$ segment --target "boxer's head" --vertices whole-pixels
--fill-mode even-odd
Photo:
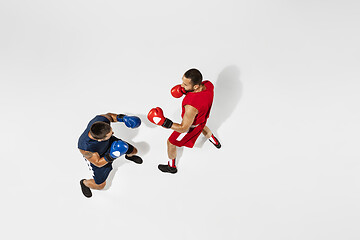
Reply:
[[[200,71],[196,69],[191,69],[187,71],[186,71],[182,78],[183,83],[181,85],[185,90],[187,92],[193,92],[197,90],[200,86],[202,82],[202,75]]]
[[[94,123],[93,123],[90,129],[90,134],[95,140],[100,141],[104,141],[108,140],[112,136],[113,132],[111,127],[109,123],[99,121]]]

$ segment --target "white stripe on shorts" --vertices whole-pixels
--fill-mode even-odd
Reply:
[[[94,178],[94,172],[91,166],[90,161],[89,161],[85,158],[84,158],[88,166],[89,170],[91,173]]]
[[[184,133],[182,133],[177,137],[176,141],[181,141],[190,130],[190,129],[195,128],[200,125],[198,124],[196,125],[191,125],[189,131]]]

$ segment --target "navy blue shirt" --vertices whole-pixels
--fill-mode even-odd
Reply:
[[[113,141],[111,138],[108,140],[99,142],[99,141],[91,139],[88,135],[91,127],[93,123],[98,121],[105,122],[110,124],[110,122],[107,118],[103,116],[98,115],[90,121],[86,129],[85,130],[79,138],[78,143],[78,148],[82,150],[93,152],[96,152],[101,156],[99,157],[103,157],[110,147]]]

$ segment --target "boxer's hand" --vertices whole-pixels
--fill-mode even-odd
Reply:
[[[140,126],[141,124],[141,119],[139,117],[135,116],[129,116],[122,114],[118,114],[117,117],[117,121],[120,122],[124,122],[127,127],[130,128],[136,128]]]
[[[111,162],[115,160],[117,158],[126,153],[129,147],[127,143],[121,140],[116,140],[118,141],[114,141],[111,146],[110,149],[109,153],[107,153],[104,157],[104,158],[107,162]]]
[[[171,89],[171,95],[176,98],[180,98],[184,94],[187,92],[185,90],[180,84],[175,86]]]
[[[166,128],[172,128],[170,127],[174,124],[173,123],[170,119],[164,117],[162,109],[159,107],[157,107],[150,110],[147,117],[148,117],[149,121],[150,121],[155,124],[158,125],[162,126]]]

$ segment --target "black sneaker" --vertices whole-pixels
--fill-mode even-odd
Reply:
[[[159,170],[163,172],[166,172],[174,174],[177,172],[177,168],[175,167],[170,167],[169,165],[165,165],[159,164],[158,167]]]
[[[92,197],[92,193],[89,187],[85,186],[86,185],[82,182],[86,179],[82,179],[80,182],[82,193],[83,193],[85,197],[89,198]]]
[[[218,139],[214,136],[214,138],[216,141],[216,143],[214,143],[210,138],[209,140],[216,148],[220,149],[221,147],[221,145]]]
[[[126,154],[125,157],[126,159],[134,162],[138,164],[142,164],[143,162],[142,158],[138,156],[135,155],[130,157],[129,158]]]

